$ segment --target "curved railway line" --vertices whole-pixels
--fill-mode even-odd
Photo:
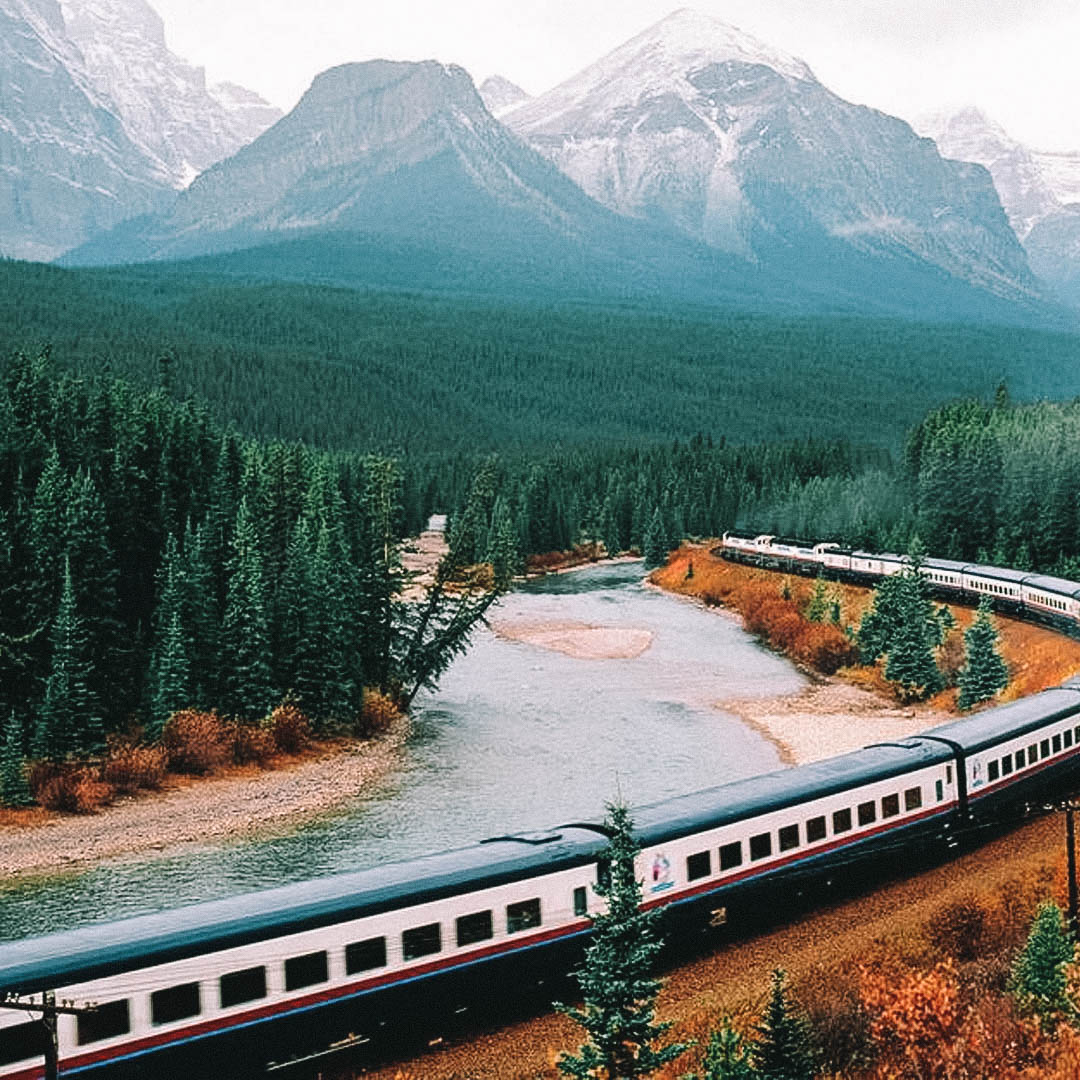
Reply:
[[[96,1014],[60,1017],[60,1054],[65,1069],[82,1075],[135,1076],[181,1072],[224,1076],[257,1073],[289,1053],[314,1053],[340,1038],[373,1039],[404,1020],[498,1007],[503,985],[531,986],[558,977],[575,963],[598,901],[592,888],[605,838],[599,822],[578,822],[535,833],[493,837],[470,848],[168,912],[0,946],[0,991],[99,1002]],[[753,928],[761,912],[806,906],[831,889],[934,860],[993,829],[1070,782],[1080,762],[1080,680],[896,741],[635,809],[645,904],[668,909],[667,936],[682,944],[726,928]],[[927,560],[922,569],[934,590],[957,600],[989,595],[998,608],[1072,630],[1080,619],[1080,584],[999,568]],[[904,558],[768,537],[727,534],[719,551],[726,557],[769,567],[869,583],[904,569]],[[41,1075],[38,1027],[9,1014],[0,1016],[0,1078],[34,1080]]]

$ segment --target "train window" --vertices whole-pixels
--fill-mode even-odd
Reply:
[[[1038,744],[1033,744],[1028,747],[1027,754],[1027,760],[1029,765],[1037,762],[1038,758]]]
[[[1055,734],[1052,738],[1052,746],[1054,754],[1060,753],[1062,749],[1062,738],[1060,734]]]
[[[1074,738],[1076,743],[1080,744],[1080,725],[1073,728]]]
[[[988,765],[988,781],[991,782],[998,780],[999,776],[999,764],[997,760],[991,760]]]
[[[835,811],[832,816],[832,825],[834,834],[849,831],[852,827],[852,814],[850,808],[845,808],[840,810]]]
[[[798,824],[793,824],[779,829],[778,835],[779,845],[779,851],[784,852],[798,847],[800,842],[799,829]]]
[[[826,820],[824,816],[820,816],[806,821],[806,831],[807,843],[814,843],[826,839]]]
[[[582,886],[574,889],[573,894],[573,908],[575,916],[585,916],[588,912],[587,892],[586,887]]]
[[[763,859],[771,855],[772,847],[771,834],[767,833],[754,835],[750,839],[750,857],[752,861]]]
[[[686,859],[687,871],[687,879],[691,881],[709,876],[711,872],[711,856],[709,851],[704,851],[690,856]]]
[[[328,957],[325,950],[285,959],[285,991],[295,990],[327,981],[329,977],[328,968]]]
[[[952,786],[953,780],[952,765],[948,764],[946,767],[946,783]]]
[[[881,798],[882,818],[889,818],[900,814],[899,794],[891,794]]]
[[[940,778],[935,781],[935,791],[936,801],[941,802],[944,798],[944,787],[943,782]]]
[[[403,931],[402,942],[403,960],[408,961],[439,952],[441,948],[441,928],[439,923],[433,923]]]
[[[125,1000],[99,1004],[95,1012],[77,1015],[77,1043],[81,1045],[118,1037],[130,1033],[129,1001]]]
[[[1070,748],[1073,744],[1073,734],[1071,730],[1066,730],[1063,736],[1064,748]]]
[[[1050,739],[1045,739],[1040,742],[1040,757],[1045,758],[1050,756]]]
[[[1013,769],[1013,758],[1011,754],[1006,754],[1001,760],[1001,771],[1002,775],[1010,775]]]
[[[725,871],[742,865],[742,850],[740,840],[723,845],[719,848],[720,870]]]
[[[0,1029],[0,1066],[5,1066],[29,1059],[43,1056],[45,1048],[44,1028],[40,1022],[35,1020],[6,1027]]]
[[[458,917],[456,921],[456,936],[457,946],[462,947],[493,938],[493,917],[490,909]]]
[[[857,808],[857,819],[859,826],[864,826],[872,824],[876,819],[876,809],[874,801],[868,801],[860,804]]]
[[[198,1015],[201,1010],[199,982],[192,982],[153,992],[150,996],[151,1008],[151,1020],[154,1025],[161,1025],[175,1022]]]
[[[220,1004],[223,1009],[266,997],[267,993],[266,974],[265,967],[259,966],[228,973],[220,977],[219,985]]]
[[[387,964],[386,938],[381,936],[345,945],[345,954],[346,974],[353,974],[382,967]]]
[[[541,903],[539,897],[507,905],[506,912],[508,933],[515,933],[541,925]]]
[[[910,789],[905,790],[904,795],[905,811],[911,811],[919,809],[922,805],[922,800],[921,787],[915,787]]]

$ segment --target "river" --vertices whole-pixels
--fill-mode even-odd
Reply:
[[[416,699],[412,732],[402,768],[344,810],[282,836],[216,844],[171,855],[125,857],[86,870],[0,887],[0,939],[10,939],[220,897],[466,844],[488,836],[602,815],[604,802],[620,795],[631,804],[645,803],[776,768],[780,764],[775,747],[715,705],[722,700],[794,693],[805,682],[789,663],[763,649],[733,621],[643,585],[641,563],[617,563],[531,581],[503,599],[492,620],[496,628],[502,622],[580,624],[650,632],[652,644],[633,659],[580,659],[482,629],[444,676],[438,691]]]

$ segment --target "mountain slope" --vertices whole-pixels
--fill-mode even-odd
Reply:
[[[523,89],[502,76],[494,75],[485,80],[479,87],[478,91],[487,109],[497,118],[530,100],[531,96]]]
[[[87,75],[103,100],[108,101],[134,143],[157,165],[172,187],[184,187],[200,172],[250,142],[282,115],[252,92],[227,87],[217,95],[207,88],[204,70],[190,65],[167,49],[163,21],[145,0],[60,0],[67,33],[85,60]]]
[[[1080,154],[1049,154],[1033,151],[1021,144],[977,108],[970,107],[925,117],[916,122],[948,158],[979,163],[989,169],[1005,210],[1028,255],[1031,268],[1062,301],[1080,307]]]
[[[980,167],[943,160],[931,142],[919,139],[903,121],[842,100],[819,83],[806,64],[707,16],[683,9],[657,24],[560,86],[507,114],[505,121],[601,203],[622,214],[658,223],[721,250],[761,263],[803,261],[808,269],[821,266],[820,254],[828,250],[830,262],[855,255],[921,263],[996,295],[1017,299],[1033,296],[1037,290],[1023,253],[1004,216],[988,175]]]
[[[0,254],[22,258],[49,259],[133,214],[149,212],[162,204],[166,190],[165,180],[149,163],[86,75],[82,56],[69,38],[57,0],[0,0],[0,185]]]

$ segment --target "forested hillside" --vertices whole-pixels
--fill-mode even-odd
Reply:
[[[1071,335],[1006,328],[921,325],[903,321],[789,317],[715,309],[653,309],[628,305],[549,305],[370,292],[206,276],[172,266],[90,272],[0,261],[0,356],[51,344],[58,365],[86,373],[108,369],[150,387],[163,383],[161,358],[169,357],[167,378],[178,397],[203,399],[219,422],[235,423],[246,436],[302,440],[314,446],[401,454],[539,451],[588,445],[645,446],[701,434],[738,443],[841,438],[899,449],[906,429],[943,401],[962,396],[988,397],[1002,377],[1020,399],[1080,394],[1077,339]]]
[[[3,370],[0,388],[0,711],[10,751],[53,760],[97,751],[108,733],[138,725],[156,735],[172,712],[182,708],[215,709],[242,720],[257,720],[290,692],[316,722],[353,723],[366,688],[376,688],[402,703],[439,675],[497,592],[487,583],[449,593],[437,584],[419,606],[402,602],[399,554],[402,525],[399,471],[391,459],[244,438],[217,423],[203,404],[177,402],[163,390],[143,391],[116,377],[85,378],[58,373],[47,356],[16,356]],[[509,556],[494,559],[496,587],[507,578]]]
[[[817,477],[793,483],[786,493],[768,492],[761,501],[745,500],[740,512],[743,523],[787,533],[836,538],[877,549],[906,550],[911,537],[918,533],[931,555],[1049,571],[1080,579],[1080,400],[1058,403],[1013,404],[1002,387],[993,404],[968,400],[937,408],[911,430],[898,472],[875,469],[853,476]]]

